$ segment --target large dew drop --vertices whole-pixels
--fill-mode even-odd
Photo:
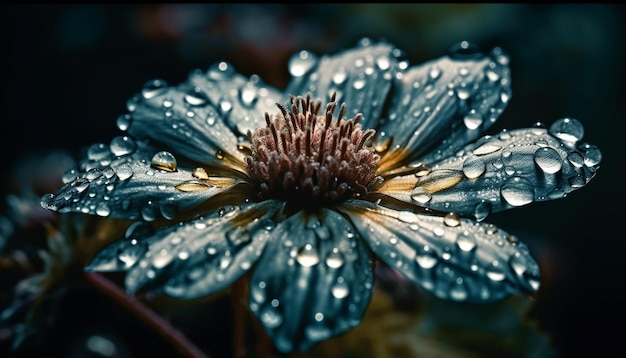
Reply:
[[[501,188],[501,194],[505,201],[511,205],[516,206],[522,206],[531,203],[534,199],[534,189],[531,183],[527,179],[520,177],[515,177],[508,180]]]
[[[310,267],[315,265],[319,263],[320,259],[317,253],[311,244],[306,244],[305,246],[301,247],[298,251],[296,258],[297,262],[301,265],[306,267]]]
[[[562,165],[562,161],[560,156],[558,152],[554,149],[550,147],[543,147],[536,150],[534,154],[534,162],[538,165],[540,169],[546,173],[552,174],[556,173],[561,169]]]
[[[582,124],[577,120],[573,118],[563,118],[558,120],[551,125],[549,129],[549,133],[554,136],[564,141],[573,143],[581,140],[584,134],[584,129]]]
[[[151,167],[155,169],[163,170],[169,172],[173,172],[177,171],[177,162],[174,156],[170,153],[166,151],[157,152],[153,157],[151,161]]]
[[[293,55],[290,59],[288,65],[289,71],[292,76],[296,77],[300,77],[308,73],[315,64],[318,58],[313,54],[307,51],[302,50],[298,53]]]

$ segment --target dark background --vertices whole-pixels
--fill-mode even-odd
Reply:
[[[511,56],[513,98],[492,131],[526,127],[539,120],[550,124],[565,115],[581,120],[585,126],[585,140],[600,147],[604,156],[598,175],[588,186],[562,200],[540,203],[494,215],[486,220],[525,240],[543,268],[543,287],[530,314],[550,337],[559,356],[617,356],[626,354],[625,239],[624,224],[624,145],[626,130],[623,108],[624,101],[626,8],[615,5],[500,5],[496,4],[450,5],[306,5],[294,7],[277,5],[148,5],[114,6],[85,4],[77,5],[0,5],[0,30],[3,35],[0,86],[2,195],[8,193],[12,168],[27,155],[61,148],[73,153],[95,142],[108,143],[118,132],[114,120],[125,111],[125,102],[149,79],[160,77],[172,85],[185,80],[191,69],[205,69],[215,61],[227,60],[243,75],[257,73],[267,83],[283,89],[288,80],[287,61],[291,54],[305,48],[318,54],[333,53],[356,44],[361,37],[385,38],[407,52],[412,65],[443,55],[452,44],[466,39],[485,48],[500,46]]]

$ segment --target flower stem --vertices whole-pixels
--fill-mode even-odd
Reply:
[[[113,300],[118,304],[133,314],[151,328],[158,334],[171,344],[181,353],[186,357],[193,358],[209,358],[205,353],[196,346],[180,332],[171,326],[168,321],[164,319],[139,301],[125,292],[118,286],[100,274],[95,272],[85,272],[84,275],[87,282]]]

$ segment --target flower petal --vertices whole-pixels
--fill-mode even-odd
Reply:
[[[384,150],[389,149],[381,163],[382,170],[392,168],[400,160],[405,164],[419,158],[427,164],[438,158],[451,155],[467,143],[475,139],[494,123],[506,106],[511,95],[509,61],[499,48],[495,48],[489,55],[484,55],[466,42],[462,42],[451,50],[449,55],[411,68],[401,76],[394,86],[394,95],[391,99],[390,108],[386,116],[387,120],[379,130],[378,144]],[[430,157],[420,158],[428,152],[432,152]]]
[[[249,270],[261,254],[275,224],[273,220],[283,205],[272,200],[243,207],[224,207],[205,217],[200,217],[188,222],[162,229],[143,237],[133,234],[138,230],[131,230],[126,238],[118,241],[101,251],[86,269],[98,271],[127,270],[126,287],[129,292],[134,293],[141,290],[161,291],[170,296],[187,299],[196,298],[211,294],[229,286],[242,275]]]
[[[316,343],[345,331],[359,324],[370,299],[373,277],[368,252],[353,233],[353,226],[342,216],[335,211],[323,210],[319,216],[302,212],[293,215],[279,224],[250,280],[250,308],[260,320],[280,352],[305,351]]]
[[[601,153],[596,146],[581,142],[583,131],[582,124],[573,118],[564,118],[554,123],[549,130],[540,124],[534,128],[506,131],[494,136],[486,136],[474,143],[467,146],[455,155],[435,163],[428,175],[419,178],[412,176],[393,178],[383,185],[381,192],[398,199],[441,211],[452,211],[465,216],[473,216],[478,220],[483,220],[490,213],[524,205],[537,201],[543,201],[561,198],[569,193],[586,185],[594,176],[601,160]]]
[[[488,302],[500,299],[512,293],[533,293],[539,288],[539,267],[529,254],[526,246],[515,238],[491,225],[460,218],[453,215],[442,217],[388,209],[369,202],[355,200],[346,202],[341,208],[349,215],[355,226],[379,258],[417,284],[441,298],[459,301],[480,302]]]
[[[265,125],[264,112],[274,113],[279,111],[275,104],[285,102],[287,98],[276,90],[265,84],[255,75],[247,78],[235,72],[231,65],[222,62],[214,65],[205,73],[198,69],[190,74],[188,81],[175,87],[170,87],[162,80],[152,80],[145,84],[143,90],[129,101],[128,107],[130,114],[122,128],[137,138],[147,138],[167,146],[178,154],[202,163],[223,163],[224,156],[245,168],[243,157],[247,154],[246,149],[247,132]]]
[[[194,205],[230,188],[238,182],[234,179],[220,178],[197,179],[196,170],[179,167],[174,156],[168,153],[156,151],[142,142],[136,143],[132,141],[132,151],[118,156],[112,155],[116,147],[113,142],[110,149],[105,146],[97,145],[91,146],[101,148],[102,153],[95,155],[91,149],[82,164],[82,171],[73,170],[66,173],[64,180],[65,184],[54,194],[48,194],[42,197],[41,205],[45,208],[61,212],[79,212],[107,217],[152,221],[159,217],[171,219],[180,211]],[[121,141],[125,138],[130,141],[130,137],[117,137]]]
[[[336,101],[340,103],[345,102],[346,106],[346,117],[352,117],[358,113],[363,113],[363,119],[359,122],[366,128],[375,128],[377,124],[392,82],[398,69],[398,58],[401,54],[400,50],[395,49],[393,45],[383,42],[373,44],[369,39],[363,39],[357,47],[342,52],[333,56],[326,55],[320,58],[308,51],[301,51],[293,55],[289,62],[289,71],[293,77],[285,92],[294,96],[303,95],[311,91],[313,98],[327,102],[336,91]]]

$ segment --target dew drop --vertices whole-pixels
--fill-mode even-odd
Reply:
[[[563,118],[558,120],[551,125],[549,129],[549,133],[554,136],[564,141],[572,143],[581,140],[584,134],[584,129],[582,124],[577,120],[573,118]]]
[[[480,177],[486,170],[486,166],[484,160],[479,157],[469,157],[464,161],[462,169],[465,176],[469,179],[476,179]]]
[[[117,258],[120,262],[124,264],[124,269],[128,269],[134,265],[143,254],[145,251],[145,247],[139,244],[135,244],[126,248],[118,254]]]
[[[474,109],[472,109],[465,115],[463,120],[466,127],[471,130],[475,130],[481,126],[483,122],[483,118],[481,114]]]
[[[161,214],[165,219],[170,220],[171,220],[176,216],[177,212],[177,206],[172,202],[163,202],[165,203],[161,203],[159,207],[160,209]]]
[[[508,180],[500,189],[501,194],[505,201],[511,205],[516,206],[522,206],[531,203],[534,199],[534,189],[532,185],[529,180],[521,177],[513,177]]]
[[[295,77],[301,77],[310,71],[313,67],[317,61],[317,57],[313,54],[307,51],[303,50],[298,53],[294,54],[290,59],[288,64],[288,68],[291,75]]]
[[[483,57],[483,54],[480,49],[476,44],[466,41],[462,41],[452,46],[449,50],[449,56],[454,59],[459,60],[466,60]]]
[[[567,157],[568,161],[575,167],[577,168],[581,168],[584,164],[584,158],[580,153],[573,151],[575,152],[570,152]]]
[[[342,254],[341,253],[337,248],[333,248],[329,254],[328,254],[326,259],[325,262],[328,267],[333,268],[337,268],[341,267],[344,263],[344,259]]]
[[[432,66],[428,74],[430,79],[433,80],[437,80],[440,76],[442,72],[442,70],[437,66]]]
[[[233,75],[235,71],[233,67],[229,63],[225,62],[221,62],[213,64],[208,70],[206,75],[213,80],[224,80],[229,78]]]
[[[162,249],[161,251],[153,256],[151,263],[153,267],[159,269],[164,267],[169,263],[170,263],[173,257],[173,253],[165,249]]]
[[[333,74],[332,78],[332,82],[336,85],[338,86],[346,82],[347,77],[347,73],[346,68],[342,66]]]
[[[128,130],[128,129],[132,123],[133,117],[132,118],[130,114],[123,114],[118,117],[116,122],[117,124],[117,129],[118,127],[121,131],[125,131]]]
[[[74,185],[78,193],[82,193],[84,191],[89,187],[90,183],[86,178],[79,178],[81,179],[77,179],[74,183]]]
[[[107,204],[105,203],[99,203],[96,208],[96,214],[99,216],[106,217],[110,215],[111,211]]]
[[[484,144],[479,146],[473,150],[473,154],[478,155],[484,155],[492,153],[501,149],[501,147],[497,145],[491,144],[493,143],[486,143]]]
[[[460,233],[459,233],[456,240],[456,244],[459,249],[464,252],[469,252],[473,250],[476,246],[476,240],[468,231],[464,231]]]
[[[297,262],[301,265],[306,267],[310,267],[315,265],[319,263],[320,259],[318,255],[315,250],[311,244],[306,244],[298,250],[296,258]]]
[[[87,158],[90,160],[98,161],[103,159],[110,155],[111,151],[110,153],[109,147],[104,144],[100,143],[96,144],[94,144],[90,146],[87,152]]]
[[[149,81],[144,84],[141,90],[141,95],[146,99],[150,99],[166,92],[168,88],[168,84],[164,80],[158,79],[154,79]]]
[[[495,281],[497,282],[502,281],[505,279],[505,274],[503,269],[498,261],[493,261],[489,266],[486,271],[486,275],[490,280]]]
[[[536,150],[534,154],[534,162],[538,165],[540,169],[546,173],[552,174],[556,173],[561,170],[562,166],[562,162],[561,157],[558,152],[554,149],[550,147],[541,147]]]
[[[476,205],[476,206],[474,210],[474,215],[477,221],[481,221],[491,214],[492,208],[492,204],[487,201],[483,201]]]
[[[462,301],[466,300],[468,296],[468,292],[466,288],[462,278],[458,277],[454,283],[453,284],[449,292],[449,295],[452,300],[457,301]]]
[[[594,145],[590,145],[584,155],[584,164],[589,167],[592,167],[597,165],[601,162],[602,156],[600,149],[596,146]]]
[[[416,188],[411,195],[411,199],[421,204],[425,204],[431,200],[432,198],[431,194],[427,193],[423,188]]]
[[[136,149],[136,144],[133,139],[127,136],[118,136],[113,139],[110,144],[110,149],[113,154],[119,157],[125,155],[133,153]]]
[[[455,227],[460,225],[460,218],[458,214],[453,212],[450,212],[444,216],[444,224],[447,226],[451,227]]]
[[[199,88],[195,87],[190,89],[185,93],[183,97],[183,101],[189,105],[195,107],[201,107],[205,106],[209,103],[209,99],[206,93]]]
[[[128,179],[134,175],[134,172],[132,168],[129,164],[122,164],[116,168],[115,169],[116,175],[117,175],[119,179],[123,181]]]
[[[154,155],[151,161],[151,167],[155,169],[163,170],[169,172],[173,172],[177,171],[177,162],[174,156],[170,153],[166,151],[160,151]]]
[[[426,245],[419,249],[416,256],[416,261],[419,266],[425,269],[431,269],[436,265],[438,261],[437,254],[430,247]]]
[[[240,89],[239,95],[241,103],[245,107],[250,108],[254,106],[258,98],[257,88],[252,84],[248,83]]]
[[[141,209],[141,215],[144,221],[154,221],[156,218],[156,214],[154,206],[152,202],[153,201],[148,201]]]
[[[331,292],[334,297],[338,299],[342,299],[348,296],[349,292],[349,288],[347,284],[343,281],[337,283],[331,288]]]

